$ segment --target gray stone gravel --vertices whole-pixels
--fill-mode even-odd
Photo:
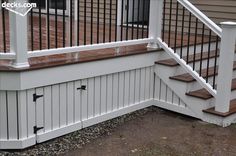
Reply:
[[[41,144],[39,144],[27,149],[19,151],[0,151],[0,156],[28,156],[35,155],[44,156],[51,155],[49,156],[55,155],[59,155],[76,149],[81,148],[86,144],[90,142],[95,139],[105,135],[111,135],[111,134],[115,128],[123,123],[137,118],[140,117],[150,111],[153,111],[154,107],[149,107],[151,108],[146,108],[117,118],[89,127],[69,134]]]

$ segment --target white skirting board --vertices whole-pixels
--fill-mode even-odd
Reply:
[[[0,140],[0,149],[22,149],[32,146],[36,144],[36,136],[31,136],[33,137],[24,138],[26,139],[16,140]]]
[[[150,100],[146,101],[136,104],[126,107],[122,108],[123,109],[118,110],[105,114],[89,119],[82,122],[83,126],[83,128],[91,126],[101,122],[115,118],[132,112],[145,108],[152,106],[154,104],[154,100]]]
[[[20,149],[58,137],[91,125],[123,115],[152,105],[151,103],[153,98],[154,86],[154,67],[151,66],[103,75],[56,84],[24,90],[16,91],[0,91],[0,148],[9,149]],[[35,136],[34,142],[27,143],[28,140],[31,140],[31,136]],[[85,89],[79,89],[85,85]],[[38,131],[34,131],[35,127]]]

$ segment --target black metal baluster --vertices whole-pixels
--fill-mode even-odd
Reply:
[[[86,35],[87,27],[86,29],[87,25],[87,16],[86,18],[87,14],[86,15],[87,11],[87,0],[84,0],[84,44],[85,46],[87,42],[86,41],[87,37]]]
[[[144,24],[145,20],[145,1],[143,1],[143,6],[142,10],[143,8],[142,15],[142,38],[144,38],[144,30],[145,22]]]
[[[98,0],[97,3],[97,45],[100,41],[99,40],[100,36],[100,34],[99,36],[100,30],[99,31],[100,27],[100,0]]]
[[[121,35],[120,33],[121,37],[120,35],[120,40],[123,41],[123,23],[124,17],[123,19],[124,13],[124,0],[122,0],[121,3],[122,3],[121,6]]]
[[[178,23],[179,9],[179,4],[180,3],[176,2],[176,17],[175,30],[175,35],[174,48],[174,52],[176,52],[177,46],[177,41],[178,27]]]
[[[149,28],[150,14],[150,0],[148,0],[147,13],[148,11],[147,22],[147,32],[145,37],[148,38],[149,34]]]
[[[187,61],[186,59],[187,65],[189,63],[189,59],[190,47],[191,33],[191,21],[192,15],[193,14],[189,13],[189,19],[188,32],[188,39],[187,52]]]
[[[64,10],[66,3],[65,5],[66,1],[65,3],[66,0],[63,0],[63,47],[65,47],[65,37],[66,39],[65,32],[65,8]]]
[[[39,49],[42,50],[42,17],[41,8],[41,4],[40,0],[38,0],[39,5],[38,9],[39,13]]]
[[[169,25],[168,38],[168,45],[171,46],[170,44],[171,42],[171,31],[172,17],[172,0],[170,0],[170,6],[169,19]]]
[[[203,23],[202,32],[202,37],[201,42],[202,40],[201,45],[201,49],[200,62],[200,70],[199,71],[201,72],[199,73],[201,77],[202,75],[202,67],[203,57],[204,45],[205,31],[205,26]]]
[[[34,51],[34,24],[33,13],[33,9],[32,7],[30,15],[31,19],[31,50]],[[2,30],[5,31],[5,29]],[[31,1],[32,3],[32,0]],[[3,12],[3,9],[2,10]]]
[[[208,51],[207,64],[206,78],[206,82],[210,81],[209,80],[209,73],[210,59],[211,43],[212,34],[212,30],[209,30],[209,34],[208,47]]]
[[[55,48],[58,48],[58,14],[57,16],[58,12],[58,5],[56,0],[55,2]]]
[[[182,19],[182,24],[181,37],[181,43],[180,56],[182,59],[183,55],[183,47],[184,33],[185,19],[185,9],[183,6]]]
[[[129,34],[129,0],[125,0],[127,1],[126,10],[126,40],[128,40]]]
[[[117,24],[118,20],[117,22],[118,18],[118,0],[116,0],[116,4],[115,17],[115,41],[117,41]]]
[[[49,4],[49,0],[47,0],[47,48],[50,49],[50,41],[51,43],[50,36],[50,15]]]
[[[135,6],[134,8],[135,4],[135,0],[133,0],[132,7],[133,5],[132,12],[132,24],[131,37],[132,41],[134,38],[134,16]]]
[[[218,50],[218,47],[219,37],[218,35],[216,38],[216,47],[214,61],[214,69],[213,82],[213,89],[216,89],[216,80],[217,66]]]
[[[165,39],[165,23],[166,17],[165,19],[166,11],[166,0],[164,0],[163,9],[163,16],[162,29],[162,36],[163,42]]]
[[[139,30],[140,22],[139,24],[140,20],[140,0],[138,0],[138,7],[137,20],[137,39],[139,39],[139,34],[140,28]]]
[[[93,44],[93,9],[94,5],[93,7],[94,3],[93,0],[91,0],[91,26],[90,24],[91,28],[90,41],[91,44]]]
[[[106,41],[106,0],[104,0],[104,15],[103,19],[104,17],[103,26],[103,43],[107,42]]]
[[[70,9],[70,46],[73,46],[73,2],[74,1],[70,0],[70,7],[69,5]]]
[[[198,18],[196,18],[195,32],[195,38],[194,45],[194,49],[193,62],[193,70],[195,70],[195,63],[196,57],[197,43],[198,29]]]
[[[5,14],[5,10],[6,9],[2,8],[2,21],[3,35],[3,50],[5,54],[6,52],[6,23]],[[2,3],[4,3],[4,0],[2,0]]]
[[[113,41],[112,40],[112,7],[113,3],[112,5],[112,0],[110,0],[110,9],[109,14],[110,12],[109,17],[109,42]]]

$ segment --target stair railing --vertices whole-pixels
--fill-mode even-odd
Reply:
[[[224,113],[229,111],[231,95],[231,87],[233,71],[235,46],[236,32],[236,24],[231,22],[226,22],[222,23],[222,29],[196,7],[187,0],[165,0],[158,0],[161,5],[163,6],[162,35],[159,35],[157,41],[160,46],[176,61],[204,88],[213,96],[216,98],[216,105],[215,110]],[[201,62],[197,65],[197,60]],[[200,54],[196,53],[200,50]],[[206,65],[206,69],[202,68]]]

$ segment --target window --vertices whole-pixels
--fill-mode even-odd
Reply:
[[[63,9],[63,0],[32,0],[32,3],[36,3],[38,7],[39,6],[41,5],[42,11],[44,14],[46,11],[48,6],[47,5],[47,1],[49,1],[49,10],[52,15],[55,11],[55,5],[57,1],[57,4],[58,14],[62,14],[62,11],[65,10],[67,11],[68,10],[67,6],[68,0],[65,0],[65,5]],[[38,10],[34,10],[37,12],[38,12]]]
[[[144,23],[144,25],[148,25],[149,13],[149,8],[150,0],[141,0],[139,1],[140,5],[139,7],[138,4],[138,0],[134,0],[130,0],[129,3],[129,24],[132,24],[133,23],[138,25]],[[134,21],[132,21],[133,19],[133,8],[134,10]],[[133,1],[134,1],[134,7],[133,5]],[[139,14],[139,18],[138,16]]]

